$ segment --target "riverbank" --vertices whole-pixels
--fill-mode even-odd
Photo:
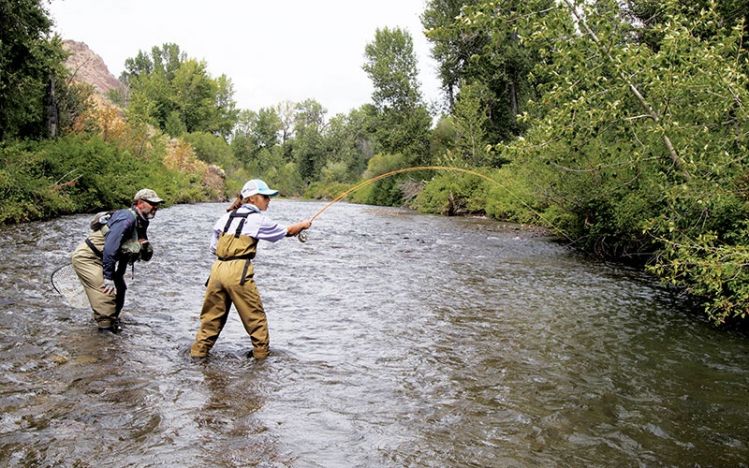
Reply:
[[[79,213],[90,213],[129,205],[135,192],[140,188],[147,187],[153,189],[170,204],[209,201],[221,198],[225,190],[221,173],[204,164],[188,165],[189,154],[180,154],[181,149],[178,143],[173,144],[166,140],[159,140],[160,149],[152,146],[158,141],[151,142],[149,153],[138,153],[106,141],[97,135],[69,135],[53,140],[2,142],[0,146],[0,224],[12,224],[37,220],[49,220],[64,215]]]

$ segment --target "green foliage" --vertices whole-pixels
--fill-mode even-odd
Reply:
[[[63,65],[65,54],[59,37],[49,37],[52,22],[41,0],[0,1],[0,141],[15,138],[38,138],[55,135],[60,125],[69,125],[74,113],[84,101],[75,99],[78,95],[75,89],[68,89],[68,74]]]
[[[353,110],[347,115],[337,115],[329,121],[326,129],[324,142],[327,162],[321,173],[322,179],[326,181],[353,182],[366,170],[366,166],[373,153],[372,136],[368,133],[371,122],[368,112],[361,110]]]
[[[304,193],[304,198],[321,199],[334,199],[350,188],[350,184],[338,182],[315,182],[310,185]]]
[[[418,83],[418,75],[417,62],[413,47],[413,40],[408,32],[399,28],[389,29],[376,29],[374,41],[366,45],[365,50],[366,61],[363,68],[373,82],[374,90],[372,97],[377,108],[383,110],[387,108],[400,109],[412,108],[421,101]]]
[[[480,98],[479,107],[487,112],[489,118],[482,121],[484,132],[490,143],[504,141],[524,130],[515,117],[525,110],[527,101],[537,96],[536,81],[530,72],[535,65],[542,62],[542,48],[528,47],[522,41],[537,25],[543,23],[548,12],[554,9],[555,2],[551,0],[512,0],[500,2],[489,0],[460,1],[430,0],[422,17],[427,37],[434,44],[433,53],[440,63],[440,76],[451,107],[455,104],[456,95],[463,92],[466,85],[480,85],[484,91],[479,95],[473,95],[470,100]]]
[[[231,148],[223,138],[204,132],[195,132],[183,135],[183,139],[189,143],[193,148],[197,157],[201,160],[207,163],[217,165],[228,171],[238,167],[238,163]]]
[[[493,162],[487,149],[488,145],[488,139],[486,134],[489,118],[487,105],[489,90],[482,83],[464,85],[458,97],[452,117],[455,131],[454,147],[462,162],[474,167],[491,166]]]
[[[623,10],[624,15],[634,26],[632,30],[638,40],[654,49],[658,49],[663,36],[661,30],[664,23],[669,21],[674,8],[680,14],[692,20],[695,34],[704,39],[713,36],[717,33],[724,34],[728,33],[737,26],[743,27],[741,46],[745,49],[749,48],[749,0],[692,0],[688,2],[668,3],[657,0],[628,0]],[[713,21],[705,22],[702,14],[706,11],[713,11]]]
[[[430,136],[430,159],[436,161],[455,147],[455,143],[458,138],[458,132],[452,115],[445,115],[437,123]]]
[[[269,175],[268,179],[272,185],[274,187],[278,189],[282,196],[297,196],[303,194],[306,186],[305,181],[303,180],[296,164],[292,162],[287,162],[275,172]]]
[[[442,173],[429,181],[411,204],[412,207],[422,212],[439,214],[451,216],[456,215],[464,215],[470,213],[484,212],[486,207],[487,182],[473,175],[450,173]]]
[[[255,145],[259,148],[271,148],[279,143],[279,133],[282,128],[282,123],[280,117],[275,109],[271,108],[261,108],[257,114],[257,119],[254,126],[253,133]]]
[[[729,286],[716,287],[702,282],[714,280],[705,269],[716,264],[713,252],[719,252],[727,262],[726,271],[733,271],[742,251],[739,222],[749,216],[745,195],[739,195],[736,182],[747,172],[746,159],[749,135],[740,129],[749,128],[749,81],[741,66],[741,30],[717,30],[704,35],[705,25],[715,24],[715,10],[703,10],[697,17],[681,15],[677,2],[664,2],[662,22],[651,29],[660,37],[657,49],[632,41],[629,26],[621,24],[621,11],[616,3],[599,1],[579,9],[581,34],[575,34],[567,9],[546,16],[546,24],[524,40],[529,46],[556,43],[553,58],[533,72],[544,79],[543,96],[531,104],[524,119],[529,128],[524,138],[504,148],[513,160],[513,167],[535,175],[524,180],[537,187],[537,206],[543,207],[556,226],[576,239],[579,246],[606,256],[646,259],[654,255],[652,270],[669,282],[706,298],[709,314],[720,321],[741,315],[746,307],[738,300],[747,285],[740,274]],[[679,270],[669,267],[675,260]]]
[[[323,132],[325,111],[320,104],[313,100],[306,100],[296,106],[296,110],[294,130],[295,137],[292,142],[292,155],[303,180],[308,183],[317,178],[326,162],[326,156]]]
[[[0,163],[3,168],[0,172],[0,223],[11,223],[42,219],[77,212],[89,212],[129,205],[135,192],[140,187],[151,187],[171,203],[205,200],[205,193],[200,181],[189,180],[191,175],[166,169],[158,157],[144,159],[133,157],[130,153],[105,142],[99,136],[71,135],[59,139],[36,142],[9,142],[0,147]]]
[[[422,15],[422,22],[427,37],[432,43],[432,55],[439,64],[439,76],[442,83],[442,87],[446,94],[451,108],[458,90],[458,84],[464,77],[464,69],[469,58],[479,53],[486,42],[484,34],[460,34],[455,20],[461,16],[462,7],[478,4],[481,0],[429,0]]]
[[[173,136],[178,136],[185,132],[203,132],[212,133],[227,138],[237,122],[238,113],[233,97],[233,86],[230,79],[224,75],[214,79],[208,74],[206,62],[188,58],[176,44],[167,43],[160,47],[153,47],[150,55],[140,50],[135,57],[126,60],[125,69],[120,79],[130,87],[131,105],[130,113],[139,113],[141,119],[155,123],[163,130]]]
[[[403,200],[403,194],[400,187],[400,182],[404,179],[404,175],[395,175],[373,183],[355,193],[353,199],[358,203],[362,203],[387,206],[398,206],[402,204]],[[362,178],[367,179],[381,175],[396,169],[408,167],[405,156],[399,154],[377,154],[369,160],[367,170]]]
[[[375,115],[374,139],[377,145],[374,151],[388,153],[399,152],[407,156],[412,164],[423,164],[429,161],[429,129],[431,125],[431,116],[423,103],[417,78],[418,74],[417,63],[413,48],[413,42],[409,33],[399,28],[391,29],[385,28],[376,30],[374,41],[368,44],[365,49],[366,61],[363,68],[373,82],[374,89],[373,96]]]
[[[404,155],[411,165],[421,165],[429,163],[429,130],[431,123],[431,118],[425,106],[421,105],[406,112],[388,108],[377,115],[374,133],[375,147],[379,152],[398,152]]]

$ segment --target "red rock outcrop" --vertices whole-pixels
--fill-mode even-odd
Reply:
[[[108,99],[109,92],[114,90],[124,97],[127,90],[126,86],[113,76],[100,56],[93,51],[83,42],[79,42],[71,40],[65,40],[63,43],[63,48],[71,54],[66,61],[66,66],[72,74],[75,81],[92,85],[96,93]]]

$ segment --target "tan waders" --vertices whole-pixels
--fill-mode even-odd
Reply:
[[[212,266],[200,318],[200,327],[197,333],[195,342],[191,348],[191,357],[205,357],[216,341],[226,322],[231,305],[235,306],[245,329],[250,336],[253,348],[253,356],[257,359],[266,358],[269,352],[269,337],[267,320],[257,288],[253,279],[254,269],[251,261],[256,251],[257,239],[244,235],[239,235],[246,216],[251,213],[245,213],[236,233],[227,233],[228,227],[234,217],[242,217],[242,214],[230,217],[226,227],[216,246],[217,259]]]
[[[93,251],[92,246],[99,252],[103,252],[106,230],[102,229],[91,233],[86,242],[82,242],[71,255],[73,267],[83,286],[93,311],[93,317],[100,329],[111,329],[117,324],[119,315],[124,305],[126,287],[123,277],[124,271],[119,268],[113,278],[117,290],[116,295],[110,295],[102,292],[100,288],[104,282],[102,258]]]

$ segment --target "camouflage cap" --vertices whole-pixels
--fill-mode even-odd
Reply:
[[[136,202],[139,200],[144,200],[152,204],[161,204],[164,200],[158,196],[154,190],[145,188],[138,191],[135,195],[133,201]]]

